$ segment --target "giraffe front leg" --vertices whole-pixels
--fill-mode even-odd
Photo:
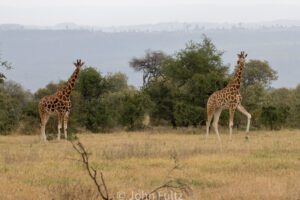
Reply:
[[[45,132],[45,125],[41,125],[41,137],[42,141],[47,141],[47,138]]]
[[[69,112],[66,112],[65,116],[64,114],[64,134],[66,141],[67,139],[67,131],[69,116]]]
[[[60,140],[61,136],[62,121],[62,115],[60,114],[58,114],[58,133],[57,140]]]
[[[248,136],[250,127],[251,119],[252,117],[250,113],[248,113],[246,109],[241,105],[239,105],[238,108],[239,111],[247,117],[247,124],[246,133],[246,137],[244,138],[248,139]]]

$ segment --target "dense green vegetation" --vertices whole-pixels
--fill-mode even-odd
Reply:
[[[147,51],[145,56],[140,58],[134,58],[129,62],[131,67],[137,71],[142,72],[144,86],[138,89],[128,85],[126,76],[120,72],[104,76],[93,67],[86,67],[81,71],[72,94],[72,108],[69,128],[71,132],[81,129],[88,130],[92,132],[104,132],[119,129],[135,130],[147,126],[144,122],[145,116],[150,116],[152,126],[163,125],[169,125],[175,127],[200,126],[206,119],[206,103],[208,98],[213,92],[222,88],[226,85],[232,76],[229,72],[228,66],[224,65],[222,61],[222,54],[208,38],[204,37],[202,43],[189,42],[184,49],[171,56],[159,51]],[[241,90],[243,97],[243,104],[253,117],[252,128],[257,129],[263,128],[278,129],[285,127],[299,128],[300,114],[300,85],[294,89],[271,89],[271,82],[277,79],[277,73],[270,66],[267,61],[255,60],[248,60],[244,72]],[[7,134],[17,130],[22,134],[35,134],[39,127],[39,119],[37,107],[39,99],[46,95],[52,94],[65,83],[50,83],[33,94],[24,90],[20,84],[4,80],[4,74],[0,73],[0,134]],[[245,125],[246,119],[238,113],[235,117],[235,126],[241,128]],[[52,118],[47,125],[47,132],[56,133],[56,119]],[[228,115],[225,110],[220,123],[226,127],[228,123]],[[2,61],[2,66],[8,64]]]

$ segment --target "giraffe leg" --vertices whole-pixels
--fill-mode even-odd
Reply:
[[[250,113],[248,113],[246,109],[241,105],[239,105],[238,108],[239,111],[246,116],[247,116],[247,124],[246,133],[246,137],[244,138],[248,139],[249,129],[250,129],[251,117],[252,117]]]
[[[60,114],[58,114],[58,135],[57,139],[60,140],[61,136],[62,121],[63,119],[62,120],[62,115]]]
[[[40,114],[40,118],[41,122],[40,127],[41,125],[41,138],[43,141],[47,141],[47,139],[45,131],[46,125],[49,119],[49,115],[44,113],[42,114]]]
[[[219,120],[222,110],[222,108],[219,108],[215,110],[214,117],[213,126],[218,138],[219,143],[220,147],[221,151],[222,149],[222,145],[221,140],[218,129],[218,124]]]
[[[232,131],[234,123],[234,117],[235,109],[229,109],[229,128],[230,136],[229,137],[231,141],[232,139]]]
[[[69,112],[66,112],[65,116],[64,114],[64,134],[66,141],[67,139],[67,129],[69,116]]]
[[[206,130],[206,139],[208,139],[210,128],[211,122],[213,118],[214,113],[214,109],[208,109],[207,114]]]

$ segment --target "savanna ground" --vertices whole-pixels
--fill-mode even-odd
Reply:
[[[148,192],[152,189],[173,178],[178,178],[189,184],[193,191],[192,195],[183,199],[273,199],[300,199],[300,131],[295,130],[274,132],[260,131],[251,133],[249,142],[245,142],[244,133],[240,132],[233,135],[233,140],[229,141],[228,133],[221,135],[223,142],[223,152],[219,150],[216,135],[212,133],[207,141],[204,140],[204,130],[181,129],[183,130],[155,130],[143,132],[124,132],[109,134],[78,134],[79,139],[90,153],[91,166],[103,172],[110,194],[126,195],[126,199],[130,199],[132,193]],[[13,135],[13,136],[0,136],[0,199],[31,199],[96,199],[96,190],[83,165],[79,162],[80,156],[73,148],[71,143],[66,141],[51,141],[47,143],[41,143],[38,136],[29,136]],[[122,199],[115,195],[114,200]]]

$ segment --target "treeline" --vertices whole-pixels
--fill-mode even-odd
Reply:
[[[120,129],[134,130],[144,128],[148,126],[159,126],[163,125],[177,127],[199,126],[205,124],[206,116],[206,103],[208,98],[213,92],[222,88],[226,85],[232,76],[229,72],[228,66],[224,65],[221,58],[222,54],[208,38],[204,37],[201,43],[189,42],[184,49],[180,50],[172,56],[159,51],[147,51],[144,57],[134,58],[130,61],[130,66],[137,71],[142,72],[143,80],[143,86],[139,89],[128,85],[126,74],[118,73],[111,74],[104,76],[93,67],[86,67],[81,71],[72,93],[72,107],[69,124],[71,133],[81,129],[93,132],[105,132]],[[283,127],[300,128],[300,85],[294,89],[270,89],[271,82],[277,79],[277,73],[269,65],[267,61],[255,60],[249,60],[246,64],[243,76],[241,91],[243,96],[243,104],[252,115],[252,129],[268,128],[273,129],[279,129]],[[37,106],[39,99],[46,95],[55,93],[65,82],[50,83],[33,94],[23,89],[21,85],[10,81],[3,81],[0,85],[0,134],[8,134],[16,131],[25,134],[33,134],[39,130],[39,119]],[[242,128],[247,120],[238,112],[235,117],[235,127]],[[56,119],[52,117],[47,126],[47,132],[57,133]],[[220,122],[224,126],[228,126],[228,114],[225,110]]]

